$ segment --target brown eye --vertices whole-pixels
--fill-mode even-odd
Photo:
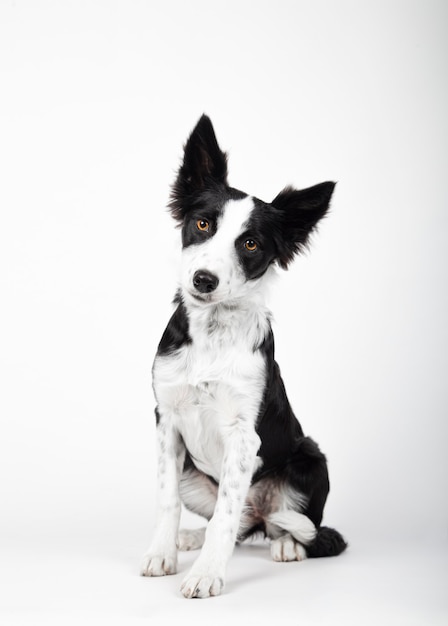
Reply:
[[[257,248],[257,243],[254,241],[250,239],[249,239],[247,240],[246,240],[244,245],[247,251],[254,252]]]
[[[203,219],[199,219],[198,221],[197,219],[196,225],[198,229],[199,230],[203,232],[208,232],[209,228],[209,223],[208,221]]]

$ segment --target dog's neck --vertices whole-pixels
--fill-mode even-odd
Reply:
[[[248,297],[213,304],[209,303],[198,303],[189,298],[182,298],[188,315],[189,325],[189,334],[194,342],[217,342],[221,346],[225,344],[237,344],[241,342],[248,343],[255,348],[262,344],[270,326],[271,314],[266,305],[263,293],[257,290]]]

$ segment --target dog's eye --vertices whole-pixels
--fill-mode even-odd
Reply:
[[[198,229],[199,230],[203,232],[208,232],[209,228],[209,223],[207,220],[203,219],[199,219],[198,221],[197,219],[196,225]]]
[[[254,252],[257,248],[258,247],[256,242],[254,240],[250,239],[249,239],[245,241],[244,245],[247,251]]]

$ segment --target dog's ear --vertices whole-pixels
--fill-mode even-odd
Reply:
[[[188,208],[189,202],[196,193],[216,184],[227,185],[227,156],[219,147],[210,118],[203,114],[185,144],[183,162],[180,168],[171,192],[171,198],[169,206],[172,214],[175,219],[182,221]]]
[[[306,247],[311,233],[319,221],[327,213],[335,185],[333,182],[325,182],[306,189],[298,190],[288,187],[279,193],[271,203],[274,207],[280,211],[280,216],[282,235],[282,241],[277,260],[280,266],[286,269],[296,254],[300,252]]]

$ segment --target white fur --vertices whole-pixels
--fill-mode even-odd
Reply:
[[[283,534],[278,538],[271,541],[271,555],[274,561],[282,562],[297,561],[303,560],[307,558],[306,550],[303,546],[292,538],[290,534]]]
[[[182,551],[187,551],[194,550],[198,549],[202,547],[205,540],[205,535],[206,527],[196,529],[183,529],[179,531],[178,538],[178,549]]]
[[[271,514],[269,517],[269,523],[287,531],[299,542],[306,545],[312,542],[316,535],[316,528],[309,518],[305,515],[292,510],[282,510]]]
[[[208,325],[219,319],[216,323],[216,331],[209,335],[197,329],[203,327],[193,314],[190,319],[190,331],[194,342],[181,348],[175,356],[157,357],[154,367],[154,387],[161,414],[169,412],[198,468],[219,481],[224,451],[224,442],[227,432],[238,425],[238,421],[244,416],[253,428],[263,393],[264,360],[260,354],[253,351],[253,341],[263,332],[260,328],[266,325],[266,315],[259,311],[252,316],[250,327],[245,322],[245,316],[239,311],[220,310],[208,308]]]

